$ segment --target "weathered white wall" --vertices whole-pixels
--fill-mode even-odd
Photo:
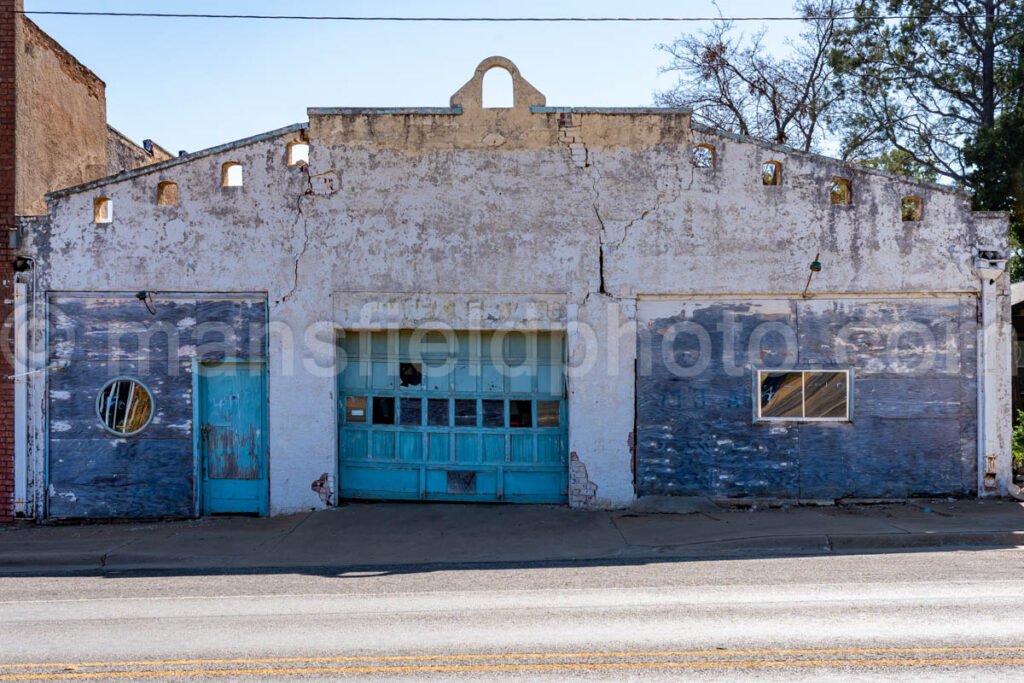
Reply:
[[[124,179],[58,196],[50,204],[51,222],[27,238],[37,259],[40,290],[268,292],[272,322],[270,400],[272,510],[277,513],[321,506],[309,483],[336,470],[336,413],[330,337],[336,327],[418,324],[433,317],[463,328],[534,324],[569,331],[570,365],[586,352],[583,328],[593,329],[599,352],[592,371],[570,378],[570,447],[596,487],[579,487],[585,503],[608,506],[627,504],[633,497],[631,461],[635,335],[608,331],[635,323],[635,300],[650,295],[741,293],[800,294],[809,263],[820,250],[823,266],[811,292],[976,292],[979,284],[970,267],[976,244],[1006,245],[1006,218],[970,215],[965,196],[798,153],[788,153],[690,128],[689,115],[678,112],[530,109],[543,101],[513,72],[521,97],[513,109],[482,109],[472,81],[452,101],[462,109],[407,111],[312,110],[308,133],[295,127],[226,149],[158,165]],[[696,139],[716,145],[716,168],[704,171],[690,165],[689,148]],[[287,167],[285,144],[307,134],[312,147],[309,167]],[[854,205],[831,207],[828,190],[833,174],[853,180]],[[924,200],[924,221],[906,224],[899,219],[900,197],[916,193]],[[167,179],[180,184],[180,207],[156,207],[156,184]],[[244,164],[244,188],[220,188],[220,167],[229,160]],[[759,165],[769,158],[784,163],[781,187],[762,187]],[[99,195],[113,199],[113,224],[92,224],[92,202]],[[390,301],[386,321],[364,307]],[[33,405],[40,410],[42,382],[35,380]]]

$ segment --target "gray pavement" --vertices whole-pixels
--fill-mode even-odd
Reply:
[[[412,565],[562,563],[584,561],[610,562],[719,556],[762,556],[966,547],[1009,548],[1024,544],[1024,505],[1011,501],[921,501],[914,503],[756,509],[723,509],[705,502],[687,507],[703,511],[681,514],[642,511],[666,508],[662,502],[643,501],[632,511],[581,511],[549,506],[353,503],[327,511],[269,518],[223,517],[181,521],[38,526],[29,524],[0,528],[0,573],[15,573],[132,570],[213,570],[285,567],[374,567]]]
[[[113,572],[70,576],[0,576],[0,681],[75,680],[261,681],[402,680],[606,680],[611,681],[876,680],[965,681],[1024,680],[1024,624],[1017,604],[1024,588],[1021,550],[973,548],[920,552],[536,566],[459,566],[319,572],[280,569],[232,573]]]

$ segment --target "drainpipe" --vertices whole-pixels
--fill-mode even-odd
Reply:
[[[1011,398],[1009,386],[1011,367],[1011,348],[1009,330],[1009,319],[1000,314],[1000,306],[1005,305],[999,294],[999,279],[1005,275],[1007,259],[997,248],[979,247],[974,260],[974,271],[981,280],[980,325],[978,336],[978,497],[1001,496],[1010,493],[1012,484],[1011,437]]]
[[[28,402],[27,398],[28,382],[27,367],[28,329],[28,284],[16,281],[14,287],[14,357],[11,365],[14,375],[14,472],[15,515],[27,516],[27,468],[28,457],[27,440]]]

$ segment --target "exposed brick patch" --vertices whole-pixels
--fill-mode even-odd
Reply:
[[[569,489],[569,505],[574,508],[588,506],[596,497],[598,486],[590,480],[586,466],[574,450],[570,455],[569,478],[570,482]]]
[[[589,164],[589,156],[588,151],[583,141],[582,124],[579,118],[570,113],[561,113],[559,117],[559,131],[558,142],[569,149],[573,164],[579,168],[587,168]]]
[[[18,0],[0,0],[0,321],[5,321],[0,330],[0,344],[4,345],[0,357],[0,523],[14,521],[14,386],[11,359],[13,355],[11,321],[13,317],[13,251],[9,245],[9,232],[15,228],[15,151],[16,89],[15,85],[16,31]]]

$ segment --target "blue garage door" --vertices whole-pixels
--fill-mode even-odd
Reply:
[[[386,332],[346,332],[339,340],[339,417],[340,497],[367,499],[403,499],[561,503],[567,500],[568,459],[563,335],[554,333],[415,332],[394,330]]]

